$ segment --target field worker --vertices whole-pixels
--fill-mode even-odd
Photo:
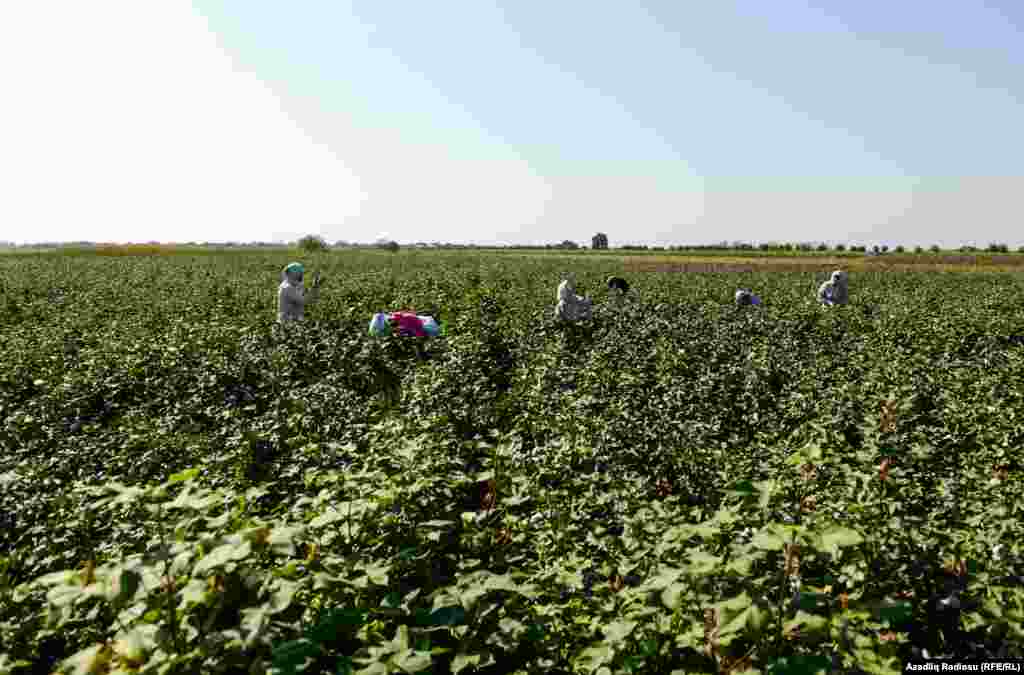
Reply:
[[[623,308],[628,294],[630,290],[630,285],[626,280],[620,277],[611,276],[606,279],[606,285],[608,290],[610,306],[613,308]]]
[[[760,298],[754,294],[748,289],[738,289],[735,294],[735,303],[737,307],[752,306],[759,306],[762,304]]]
[[[555,310],[556,319],[571,322],[591,317],[591,303],[589,299],[581,297],[575,294],[575,278],[573,274],[567,273],[558,287],[557,296],[558,301]]]
[[[609,291],[617,291],[623,295],[628,293],[630,289],[629,283],[620,277],[610,276],[606,282]]]
[[[442,328],[434,317],[426,315],[418,315],[412,312],[394,312],[392,313],[377,313],[372,319],[369,326],[369,335],[379,337],[389,335],[395,332],[404,336],[427,337],[435,337],[442,334]]]
[[[818,301],[827,306],[838,305],[846,305],[848,302],[848,278],[845,272],[836,269],[831,275],[830,280],[825,282],[819,287],[818,296]]]
[[[308,296],[305,292],[303,284],[304,269],[301,263],[293,262],[284,269],[282,281],[278,289],[278,323],[303,320],[305,305],[314,303],[318,298],[321,279],[318,273]]]

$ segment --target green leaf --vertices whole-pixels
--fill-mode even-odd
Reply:
[[[756,533],[751,542],[751,545],[761,550],[774,551],[782,550],[787,542],[784,538],[775,532],[771,531],[768,526]]]
[[[861,543],[865,540],[859,533],[852,529],[836,525],[833,525],[820,534],[821,548],[826,551],[833,551],[837,549],[856,545]]]
[[[179,592],[182,597],[182,601],[186,608],[193,604],[204,604],[208,596],[208,586],[205,581],[198,579],[190,579],[186,584]]]
[[[723,560],[721,557],[714,556],[704,551],[698,549],[690,552],[689,556],[690,562],[688,571],[694,574],[701,575],[706,575],[712,573]]]
[[[759,493],[759,499],[758,506],[761,510],[767,507],[776,488],[777,484],[776,480],[771,480],[767,481],[761,481],[754,484],[758,489]]]
[[[828,596],[818,593],[798,592],[797,603],[798,609],[804,611],[810,612],[815,610],[822,604],[826,602]]]
[[[310,637],[320,642],[328,642],[337,638],[339,634],[357,628],[365,623],[367,614],[360,610],[353,608],[345,608],[343,609],[332,609],[325,611],[319,622],[310,632]]]
[[[675,582],[683,574],[683,570],[672,568],[661,568],[655,576],[649,579],[644,583],[643,588],[650,591],[655,591],[663,589]]]
[[[318,571],[313,574],[313,586],[312,590],[319,591],[330,589],[336,585],[344,582],[344,579],[335,575],[332,575],[322,571]]]
[[[758,610],[756,610],[749,595],[744,593],[719,603],[715,606],[720,610],[722,626],[720,630],[720,636],[725,637],[743,631],[747,626],[753,614],[755,620],[759,618]]]
[[[49,603],[55,607],[63,607],[71,605],[83,596],[83,589],[78,585],[70,585],[58,586],[51,589],[47,594],[47,599]]]
[[[310,640],[301,637],[301,639],[282,643],[275,646],[271,654],[272,666],[283,675],[292,675],[303,671],[308,660],[316,656],[320,651],[320,647]]]
[[[788,633],[798,627],[801,635],[814,635],[819,634],[827,629],[829,621],[826,617],[808,613],[801,610],[797,612],[796,616],[784,624],[784,632]]]
[[[264,606],[259,607],[242,609],[242,619],[240,623],[240,628],[244,631],[243,640],[246,645],[251,645],[263,630],[269,620],[270,608]]]
[[[97,644],[86,648],[76,653],[62,662],[61,666],[61,670],[69,675],[88,675],[99,670],[99,664],[102,662],[100,653],[103,648],[103,644]]]
[[[215,548],[206,555],[197,563],[193,569],[193,576],[202,576],[215,569],[234,561],[242,560],[248,557],[252,550],[249,541],[243,541],[238,544],[224,544]]]
[[[606,641],[602,643],[585,648],[573,661],[574,666],[582,667],[589,672],[593,672],[603,665],[613,661],[615,654],[615,650]]]
[[[316,518],[309,522],[309,528],[318,529],[337,522],[346,520],[350,515],[337,509],[331,508]]]
[[[279,613],[287,609],[292,604],[295,595],[301,586],[300,582],[294,582],[279,578],[276,582],[276,587],[270,598],[269,607],[269,613],[274,614]]]
[[[458,653],[454,658],[451,665],[451,672],[457,674],[468,668],[479,666],[482,658],[482,654],[474,654]]]
[[[392,640],[391,645],[398,650],[410,649],[411,644],[408,625],[399,625],[396,631],[395,638]]]
[[[206,526],[208,530],[217,530],[226,526],[231,521],[234,516],[230,510],[226,510],[219,516],[205,519]]]
[[[109,599],[117,603],[124,603],[134,598],[141,584],[142,579],[140,574],[133,570],[122,570],[118,576],[118,583],[113,585],[114,597]]]
[[[610,642],[619,642],[625,639],[634,629],[638,625],[636,621],[617,620],[606,626],[601,629],[606,639]]]
[[[766,629],[771,618],[771,614],[756,603],[750,606],[747,611],[747,628],[756,635],[761,634]]]
[[[721,532],[721,527],[718,523],[707,522],[686,526],[678,526],[666,530],[663,536],[663,541],[668,542],[687,539],[693,535],[705,540],[711,539],[716,536]]]
[[[334,675],[353,675],[355,671],[351,658],[347,656],[341,656],[337,662]]]
[[[272,552],[278,555],[287,556],[294,556],[296,551],[295,541],[305,535],[307,527],[299,525],[300,526],[277,526],[272,528],[267,539],[267,544]]]
[[[487,589],[481,585],[467,589],[459,594],[459,600],[466,611],[471,611],[479,599],[487,593]]]
[[[77,573],[72,570],[62,570],[54,572],[48,573],[36,579],[34,583],[38,585],[45,586],[61,585],[73,583]]]
[[[831,661],[828,657],[819,655],[797,655],[778,659],[769,664],[767,671],[768,675],[818,675],[829,672],[831,668]]]
[[[185,489],[177,498],[167,505],[167,509],[184,509],[202,512],[213,506],[217,506],[223,503],[221,495],[205,490],[198,491],[194,494]]]
[[[883,605],[878,609],[878,613],[880,621],[889,623],[891,625],[899,625],[910,621],[913,615],[913,608],[910,602],[906,601],[899,601],[894,603]]]
[[[135,627],[125,633],[119,633],[114,642],[113,648],[115,653],[133,664],[140,664],[144,662],[147,653],[153,650],[157,646],[156,637],[158,630],[158,626],[146,624]]]
[[[167,483],[173,484],[190,481],[200,474],[200,468],[191,468],[171,475]]]
[[[663,604],[670,610],[674,611],[678,609],[681,605],[683,595],[690,588],[686,584],[674,583],[662,590],[660,597]]]
[[[522,622],[508,617],[504,617],[499,622],[499,630],[503,633],[516,637],[527,629],[526,627]]]
[[[405,673],[412,674],[419,673],[430,667],[432,662],[432,655],[428,652],[419,652],[412,649],[408,649],[391,657],[391,662]]]
[[[378,586],[387,586],[389,582],[388,572],[390,569],[390,565],[378,564],[371,564],[364,569],[368,580],[372,583]]]
[[[449,606],[436,609],[429,614],[428,624],[432,626],[450,626],[459,624],[465,622],[466,612],[461,606]]]
[[[4,675],[8,675],[22,669],[31,667],[32,663],[28,661],[22,660],[11,661],[9,655],[4,653],[0,653],[0,674]]]
[[[753,567],[754,560],[752,556],[747,555],[739,557],[733,558],[725,565],[725,570],[729,572],[734,572],[741,577],[745,577],[749,575]]]
[[[735,483],[726,490],[727,493],[739,496],[752,496],[757,492],[752,482],[748,480],[740,480]]]

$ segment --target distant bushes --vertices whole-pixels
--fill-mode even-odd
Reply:
[[[305,252],[310,253],[325,251],[330,248],[327,242],[322,237],[315,235],[308,235],[299,239],[297,243],[298,247]]]

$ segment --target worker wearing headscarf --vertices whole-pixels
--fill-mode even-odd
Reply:
[[[737,307],[752,306],[757,306],[761,305],[761,299],[748,289],[738,289],[735,294],[735,303]]]
[[[393,312],[391,313],[377,313],[372,317],[369,327],[369,334],[376,337],[381,337],[394,334],[419,337],[436,337],[444,333],[444,327],[431,315],[418,315],[413,312]]]
[[[571,273],[565,273],[557,291],[557,302],[571,302],[575,296],[575,275]]]
[[[558,287],[557,296],[557,304],[555,310],[556,318],[565,321],[575,321],[591,317],[591,304],[589,299],[578,296],[575,292],[575,276],[571,273],[567,273]]]
[[[848,302],[848,278],[845,272],[837,270],[831,273],[830,279],[822,284],[819,288],[818,293],[818,301],[827,306],[838,305],[846,305]]]
[[[617,291],[623,294],[629,293],[630,287],[629,283],[624,278],[613,276],[607,278],[606,283],[609,291]]]
[[[611,276],[606,279],[606,284],[608,291],[608,296],[609,306],[615,309],[619,309],[623,307],[630,290],[630,285],[625,279],[615,276]]]
[[[303,320],[305,306],[314,303],[319,297],[320,278],[318,274],[310,291],[307,295],[303,285],[304,268],[301,263],[293,262],[286,267],[282,275],[282,281],[278,289],[278,323]]]

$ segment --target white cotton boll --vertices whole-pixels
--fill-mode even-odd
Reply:
[[[941,606],[946,607],[953,609],[958,609],[961,607],[961,603],[957,595],[954,594],[946,598],[941,599],[939,603]]]

